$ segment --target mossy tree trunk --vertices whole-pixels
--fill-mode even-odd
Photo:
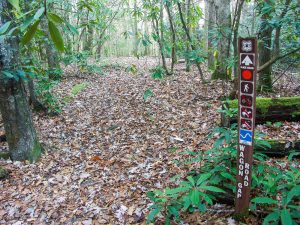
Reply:
[[[260,29],[259,48],[259,65],[263,65],[269,61],[271,60],[272,55],[271,46],[272,32],[272,28],[268,23],[269,15],[265,13],[262,17],[261,25]],[[258,87],[258,91],[271,91],[272,89],[272,76],[271,78],[272,72],[272,66],[270,65],[260,72],[259,77]]]
[[[41,147],[39,143],[33,123],[29,105],[26,97],[23,80],[21,79],[8,78],[3,75],[2,71],[10,71],[13,73],[17,68],[19,60],[18,37],[11,37],[0,42],[0,109],[3,121],[10,153],[12,160],[26,160],[35,161],[41,156]],[[0,12],[7,12],[0,15],[0,27],[5,23],[10,20],[8,16],[10,12],[10,6],[7,0],[2,0],[0,3]]]
[[[216,6],[216,21],[218,29],[222,35],[222,38],[218,41],[217,50],[218,53],[215,56],[217,63],[216,61],[216,66],[215,70],[212,75],[212,79],[221,79],[225,80],[229,78],[228,71],[227,73],[228,65],[228,54],[230,46],[230,42],[228,41],[231,37],[230,33],[231,25],[231,19],[230,0],[218,0],[215,2]]]

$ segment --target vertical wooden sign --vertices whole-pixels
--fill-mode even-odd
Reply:
[[[240,38],[239,41],[239,103],[238,126],[238,137],[237,170],[237,182],[236,187],[237,187],[235,207],[236,216],[240,216],[243,217],[248,215],[249,209],[251,182],[251,176],[253,160],[254,131],[255,123],[256,101],[256,85],[257,63],[257,42],[256,38]]]

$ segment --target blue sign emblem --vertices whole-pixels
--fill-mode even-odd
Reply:
[[[252,146],[252,138],[253,132],[251,131],[241,129],[240,132],[240,143],[245,145]]]

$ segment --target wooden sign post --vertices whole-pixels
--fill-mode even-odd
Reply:
[[[238,137],[237,170],[237,182],[236,186],[237,188],[235,206],[235,212],[237,217],[244,217],[248,215],[249,211],[249,207],[251,183],[251,176],[253,160],[254,133],[256,104],[256,85],[257,63],[257,40],[254,38],[239,38],[239,106],[238,123],[239,124],[238,131]]]

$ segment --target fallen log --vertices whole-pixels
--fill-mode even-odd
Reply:
[[[281,98],[256,98],[256,124],[262,124],[268,121],[272,122],[279,121],[300,121],[300,97],[285,97]],[[225,112],[221,112],[221,123],[223,127],[228,127],[232,124],[237,122],[237,115],[231,118],[227,116]],[[232,100],[224,102],[222,106],[223,110],[233,110],[238,108],[238,100]]]
[[[275,157],[280,157],[287,156],[293,152],[295,152],[300,153],[300,140],[294,141],[294,142],[283,140],[267,140],[268,142],[271,146],[271,148],[264,148],[266,147],[256,145],[254,148],[256,152],[257,151],[260,152],[268,156]]]
[[[219,193],[208,191],[206,192],[209,194],[215,197],[215,203],[230,205],[234,205],[235,195],[232,191],[232,190],[224,188],[225,187],[219,187],[225,191],[225,193]]]

